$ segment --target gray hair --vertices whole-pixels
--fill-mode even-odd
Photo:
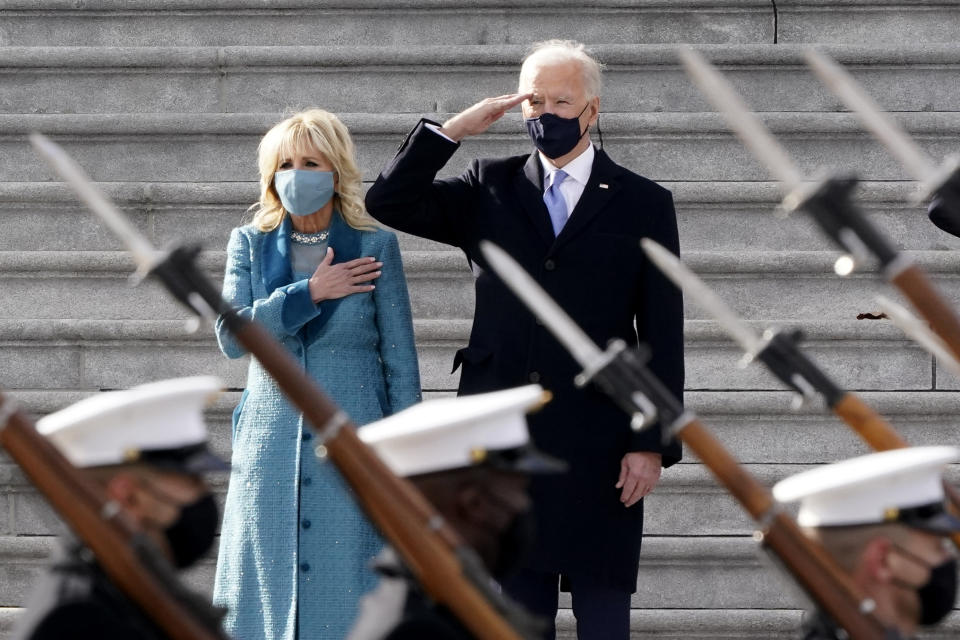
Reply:
[[[604,65],[595,58],[586,48],[584,44],[571,40],[553,39],[535,43],[523,60],[520,74],[521,78],[529,64],[554,64],[574,61],[580,64],[583,72],[584,87],[588,98],[600,96],[602,85],[601,75]]]

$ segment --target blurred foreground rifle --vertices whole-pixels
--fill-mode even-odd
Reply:
[[[396,476],[369,447],[360,440],[348,416],[328,399],[323,391],[286,349],[257,323],[242,318],[225,301],[196,263],[200,246],[180,246],[160,254],[92,184],[89,179],[61,148],[37,133],[30,137],[36,149],[131,251],[142,275],[152,275],[163,283],[172,295],[200,318],[213,322],[218,316],[249,354],[259,361],[317,433],[315,453],[321,460],[328,457],[334,462],[368,516],[402,557],[405,564],[434,601],[446,607],[478,638],[489,640],[516,640],[537,636],[540,622],[500,593],[477,555],[444,520],[410,482]]]
[[[881,639],[885,637],[884,626],[871,614],[876,604],[860,592],[852,581],[820,546],[809,539],[790,516],[781,510],[769,491],[743,468],[692,412],[688,412],[646,365],[647,354],[628,349],[622,340],[612,340],[605,351],[601,351],[582,330],[509,255],[491,243],[483,242],[481,246],[484,257],[494,271],[575,358],[584,369],[575,382],[581,387],[593,382],[633,418],[632,423],[637,430],[659,420],[664,438],[677,438],[688,446],[757,523],[761,527],[754,537],[773,552],[811,598],[856,640]]]
[[[858,261],[868,261],[871,255],[875,258],[884,277],[901,291],[943,340],[954,356],[960,358],[960,319],[921,269],[905,254],[898,251],[884,234],[876,228],[852,202],[851,193],[857,182],[855,178],[830,177],[815,183],[803,182],[802,176],[786,152],[720,73],[698,53],[690,48],[680,49],[680,56],[690,76],[710,101],[720,110],[730,126],[748,148],[779,182],[785,197],[782,204],[786,211],[801,209],[809,214],[829,237],[847,253],[836,262],[835,269],[838,275],[845,276],[852,272]]]
[[[811,49],[806,52],[807,62],[828,89],[844,102],[847,107],[856,113],[865,127],[896,157],[907,172],[919,183],[921,188],[916,197],[918,202],[929,198],[933,199],[935,206],[944,208],[954,218],[960,218],[960,156],[951,155],[939,166],[925,153],[891,116],[883,111],[850,74],[823,52]]]
[[[761,361],[771,373],[796,393],[799,400],[813,400],[818,394],[835,414],[855,431],[873,450],[880,451],[908,447],[909,445],[888,422],[852,392],[843,390],[815,363],[805,355],[799,347],[803,335],[798,331],[777,331],[767,330],[762,338],[738,318],[722,299],[672,253],[651,239],[645,239],[640,242],[646,255],[665,275],[716,319],[719,323],[745,351],[744,364],[755,359]],[[960,510],[960,494],[944,480],[945,493],[955,508]],[[960,534],[954,534],[951,539],[960,548]],[[938,340],[931,333],[927,340]],[[891,306],[890,313],[897,313]]]
[[[95,556],[98,564],[114,584],[159,628],[169,637],[176,640],[227,640],[220,628],[221,613],[184,587],[161,552],[146,536],[139,532],[118,505],[106,499],[99,487],[68,461],[57,448],[36,430],[32,422],[16,405],[13,400],[0,395],[0,443],[72,531]]]

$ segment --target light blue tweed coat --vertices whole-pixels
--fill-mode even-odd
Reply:
[[[229,608],[224,627],[233,637],[244,640],[338,639],[345,636],[353,621],[358,598],[377,581],[367,562],[381,549],[382,541],[354,503],[347,486],[330,462],[319,462],[313,454],[312,435],[304,426],[301,414],[288,403],[271,377],[251,358],[246,390],[234,416],[232,469],[225,506],[214,593],[215,604]],[[229,242],[223,295],[243,316],[257,320],[295,355],[332,398],[358,424],[369,423],[419,401],[420,386],[409,300],[396,237],[388,231],[356,231],[334,212],[329,239],[336,263],[370,255],[385,263],[374,291],[313,304],[305,280],[292,282],[288,217],[275,231],[264,233],[249,225],[234,229]],[[217,334],[221,350],[230,358],[242,357],[244,352],[218,321]]]

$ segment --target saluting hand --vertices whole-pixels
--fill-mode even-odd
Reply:
[[[529,93],[520,94],[516,93],[485,99],[453,117],[442,126],[441,131],[455,141],[459,141],[466,137],[476,135],[484,132],[507,111],[529,98],[533,94]]]
[[[376,287],[371,284],[365,284],[379,277],[381,273],[382,262],[378,262],[372,257],[365,257],[333,265],[334,251],[329,246],[325,256],[309,280],[309,291],[314,302],[318,303],[323,300],[341,298],[351,294],[371,291]]]
[[[622,458],[620,475],[615,487],[622,490],[620,500],[627,507],[631,507],[654,489],[658,482],[661,474],[662,457],[659,453],[647,452],[629,452]]]

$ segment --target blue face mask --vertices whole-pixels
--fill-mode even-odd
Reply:
[[[525,119],[526,126],[530,137],[538,150],[551,159],[559,158],[573,150],[587,130],[580,131],[579,116],[589,107],[589,102],[576,118],[563,118],[551,113],[545,113],[538,117]]]
[[[295,216],[305,216],[314,213],[326,205],[332,198],[334,194],[334,172],[290,169],[275,173],[274,185],[285,210]]]

